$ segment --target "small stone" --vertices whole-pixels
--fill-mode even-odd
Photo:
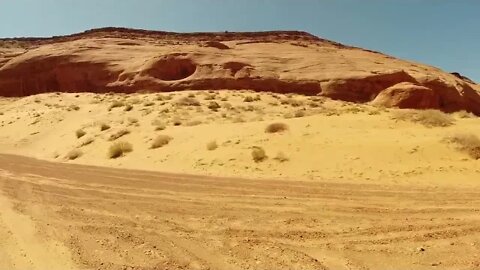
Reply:
[[[418,246],[417,251],[422,252],[426,251],[425,250],[425,248],[423,247],[419,247]]]

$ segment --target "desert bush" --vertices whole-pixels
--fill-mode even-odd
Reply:
[[[284,105],[289,105],[293,107],[299,107],[303,105],[304,103],[303,101],[294,99],[292,98],[289,98],[281,100],[281,104]]]
[[[216,94],[210,93],[211,94],[207,94],[204,99],[205,100],[215,100],[216,98]]]
[[[130,133],[130,131],[126,129],[122,129],[110,135],[109,139],[107,140],[112,141],[113,141],[118,139]]]
[[[459,118],[473,118],[476,116],[473,113],[465,111],[466,110],[462,110],[462,111],[455,112],[454,115]]]
[[[305,112],[304,110],[299,110],[295,112],[294,115],[295,118],[299,118],[304,117],[306,113]]]
[[[131,111],[133,108],[134,107],[130,104],[126,104],[128,105],[125,105],[124,111]]]
[[[188,122],[187,121],[186,126],[196,126],[202,124],[202,121],[200,120],[193,120]]]
[[[80,107],[76,105],[70,105],[67,110],[69,111],[73,110],[76,111],[80,110]]]
[[[220,108],[222,107],[217,103],[218,102],[212,101],[210,102],[209,103],[207,107],[211,110],[214,111],[216,111]]]
[[[197,99],[189,97],[183,97],[176,101],[176,104],[182,106],[199,106],[201,105],[199,101]]]
[[[141,103],[141,100],[138,98],[133,98],[129,99],[129,102],[132,104],[137,104]]]
[[[77,149],[74,149],[67,153],[66,158],[69,160],[74,160],[82,156],[83,154],[83,152]]]
[[[131,117],[127,118],[127,119],[129,123],[129,124],[133,125],[134,124],[138,124],[139,120],[136,118]]]
[[[283,163],[284,162],[289,161],[289,158],[282,152],[278,152],[274,159],[279,162]]]
[[[208,142],[206,146],[207,150],[212,151],[218,148],[217,142],[215,141],[212,141]]]
[[[392,113],[392,119],[398,121],[409,121],[421,124],[427,127],[445,127],[453,125],[455,121],[451,116],[443,112],[436,110],[398,110],[393,112]]]
[[[267,157],[265,150],[263,148],[256,146],[252,148],[252,152],[251,153],[252,157],[255,162],[261,162],[268,158]]]
[[[120,142],[116,142],[109,147],[108,153],[108,157],[112,159],[118,158],[125,155],[126,153],[134,151],[133,150],[133,148],[131,144],[127,142],[121,141]]]
[[[253,102],[256,100],[251,96],[246,96],[243,101],[246,102]]]
[[[168,144],[173,138],[167,135],[158,135],[153,141],[151,145],[151,148],[154,149],[162,147]]]
[[[145,107],[149,107],[155,105],[155,102],[151,101],[148,101],[143,104]]]
[[[155,126],[155,130],[164,130],[166,127],[166,125],[162,122],[163,121],[159,119],[155,119],[152,121],[152,125]]]
[[[86,146],[94,142],[94,139],[90,137],[88,138],[87,138],[81,142],[80,147]]]
[[[459,134],[449,137],[446,138],[447,141],[456,145],[458,149],[459,150],[466,153],[472,158],[477,160],[480,159],[480,140],[476,135],[472,134]]]
[[[109,125],[105,123],[101,123],[100,126],[100,131],[104,131],[109,129],[111,128],[110,125]]]
[[[287,124],[278,122],[274,123],[272,123],[267,126],[265,130],[266,133],[276,133],[285,131],[289,129]]]
[[[113,101],[109,108],[109,110],[112,110],[114,108],[121,107],[125,106],[125,103],[122,101],[114,100],[116,101]]]
[[[86,136],[86,132],[84,130],[80,129],[77,129],[75,133],[77,138],[80,138],[84,136],[85,134]]]
[[[172,122],[174,126],[178,126],[182,125],[182,120],[178,117],[174,117],[172,120]]]

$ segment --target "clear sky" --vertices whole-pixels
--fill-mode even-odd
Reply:
[[[290,30],[303,30],[328,39],[355,46],[376,50],[402,58],[423,62],[440,67],[447,71],[456,71],[480,82],[480,0],[0,0],[0,37],[37,36],[47,36],[69,34],[93,28],[109,26],[118,26],[158,30],[185,32],[198,31],[227,31]]]

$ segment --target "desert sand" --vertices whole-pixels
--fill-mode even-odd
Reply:
[[[325,40],[300,32],[185,34],[119,29],[104,29],[58,38],[2,40],[0,48],[0,181],[0,269],[476,269],[480,267],[480,150],[479,86],[467,78],[432,67]]]

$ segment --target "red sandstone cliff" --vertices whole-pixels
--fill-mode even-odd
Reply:
[[[469,80],[457,74],[450,74],[434,67],[398,59],[379,53],[348,46],[319,38],[303,32],[219,33],[197,33],[185,34],[116,28],[103,28],[63,37],[6,39],[0,40],[0,96],[22,96],[47,92],[113,92],[166,91],[190,89],[250,89],[258,91],[293,92],[323,96],[354,102],[372,102],[379,105],[407,108],[437,108],[445,111],[468,110],[480,116],[480,87]]]

